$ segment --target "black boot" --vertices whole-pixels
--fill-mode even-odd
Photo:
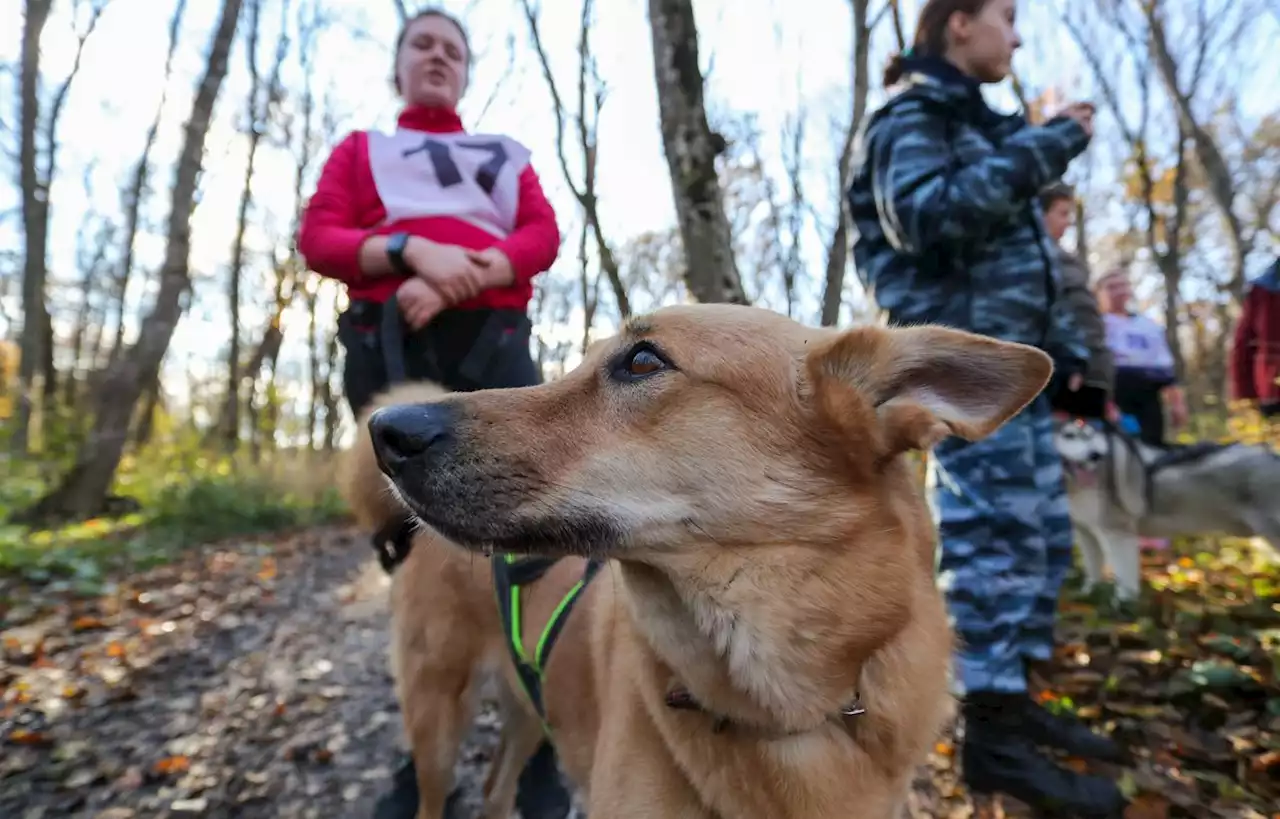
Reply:
[[[1033,743],[1063,751],[1073,756],[1120,764],[1127,762],[1128,756],[1122,747],[1109,738],[1093,732],[1087,725],[1068,714],[1054,714],[1028,696],[1022,699],[1023,707],[1023,732]]]
[[[417,819],[419,804],[419,791],[412,756],[406,755],[405,759],[393,775],[392,789],[380,797],[376,804],[372,819]],[[444,819],[456,819],[459,815],[457,804],[461,798],[461,790],[456,786],[446,800]]]
[[[1056,714],[1045,708],[1031,696],[1026,696],[1022,704],[1023,733],[1038,745],[1063,751],[1072,756],[1119,764],[1129,762],[1129,754],[1113,740],[1092,731],[1086,724],[1069,714]],[[1035,678],[1049,679],[1047,663],[1025,659],[1024,670],[1030,689]]]
[[[1023,696],[978,692],[964,703],[965,730],[962,751],[963,781],[973,794],[1003,793],[1020,800],[1039,812],[1060,816],[1074,816],[1083,819],[1119,819],[1127,802],[1115,784],[1104,777],[1079,774],[1059,766],[1039,752],[1027,733],[1022,715],[1024,711]]]
[[[560,776],[554,747],[545,739],[525,766],[519,778],[516,804],[522,819],[564,819],[572,808],[571,797]]]

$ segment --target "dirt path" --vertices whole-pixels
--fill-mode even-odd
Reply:
[[[241,543],[206,549],[177,565],[146,573],[103,599],[76,601],[54,593],[8,611],[0,637],[0,816],[7,819],[171,817],[366,817],[387,783],[399,746],[399,718],[387,666],[386,582],[362,538],[347,530],[327,530],[279,540]],[[464,754],[459,774],[475,785],[496,738],[492,717],[483,714]]]
[[[362,537],[350,530],[330,529],[193,550],[183,562],[144,573],[87,599],[66,588],[21,589],[0,577],[0,816],[4,819],[146,819],[172,817],[365,819],[399,758],[399,719],[387,665],[386,580]],[[1139,614],[1114,619],[1078,600],[1063,603],[1058,657],[1042,696],[1113,732],[1135,751],[1139,761],[1123,778],[1144,792],[1128,819],[1265,819],[1273,816],[1280,780],[1280,581],[1227,566],[1156,555],[1146,570],[1156,588]],[[954,747],[943,737],[918,774],[908,807],[912,818],[970,819],[975,808],[958,783]],[[475,816],[478,786],[497,738],[494,715],[482,712],[460,758],[458,774],[467,789],[466,816]]]

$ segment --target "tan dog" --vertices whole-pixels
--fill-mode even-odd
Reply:
[[[952,638],[933,572],[934,533],[920,487],[903,453],[928,448],[950,434],[981,439],[1019,411],[1046,385],[1053,366],[1039,350],[942,328],[817,330],[759,308],[708,305],[670,307],[631,321],[617,337],[594,345],[582,365],[557,382],[530,388],[447,395],[420,386],[389,395],[363,431],[348,478],[348,496],[365,526],[377,527],[406,504],[427,526],[393,582],[396,675],[419,776],[423,819],[439,819],[476,685],[487,668],[505,675],[503,745],[486,786],[486,817],[508,817],[518,773],[540,738],[540,724],[517,686],[503,640],[487,561],[475,555],[493,550],[567,557],[533,588],[521,633],[530,646],[563,593],[582,576],[582,555],[609,560],[573,610],[545,669],[544,702],[563,768],[585,795],[590,819],[779,819],[898,816],[913,775],[953,710],[947,687]],[[379,466],[394,481],[394,496],[376,473]]]

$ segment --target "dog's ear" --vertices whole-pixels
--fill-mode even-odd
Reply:
[[[989,435],[1035,398],[1046,385],[1054,369],[1050,357],[1035,347],[993,339],[936,325],[905,328],[864,327],[842,332],[818,344],[807,356],[806,366],[827,417],[843,426],[879,427],[881,455],[890,456],[912,449],[929,449],[950,434],[974,441]]]

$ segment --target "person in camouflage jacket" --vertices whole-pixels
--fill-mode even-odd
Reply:
[[[938,323],[1043,349],[1056,361],[1055,389],[1079,389],[1088,365],[1089,351],[1060,293],[1058,249],[1047,233],[1037,197],[1089,145],[1093,106],[1076,103],[1040,126],[990,110],[979,87],[1005,79],[1018,38],[1013,29],[1015,0],[927,0],[911,50],[891,60],[885,79],[889,100],[869,117],[860,136],[847,197],[855,233],[853,250],[857,272],[892,324]],[[1029,668],[1051,658],[1058,593],[1071,563],[1073,540],[1061,460],[1053,444],[1054,423],[1047,391],[987,439],[972,443],[950,437],[932,452],[940,543],[939,573],[958,636],[957,671],[966,722],[961,764],[965,783],[972,793],[1007,793],[1038,809],[1090,817],[1119,817],[1126,801],[1113,781],[1061,768],[1038,748],[1049,745],[1079,756],[1117,760],[1124,756],[1118,745],[1077,721],[1052,715],[1028,694]]]

